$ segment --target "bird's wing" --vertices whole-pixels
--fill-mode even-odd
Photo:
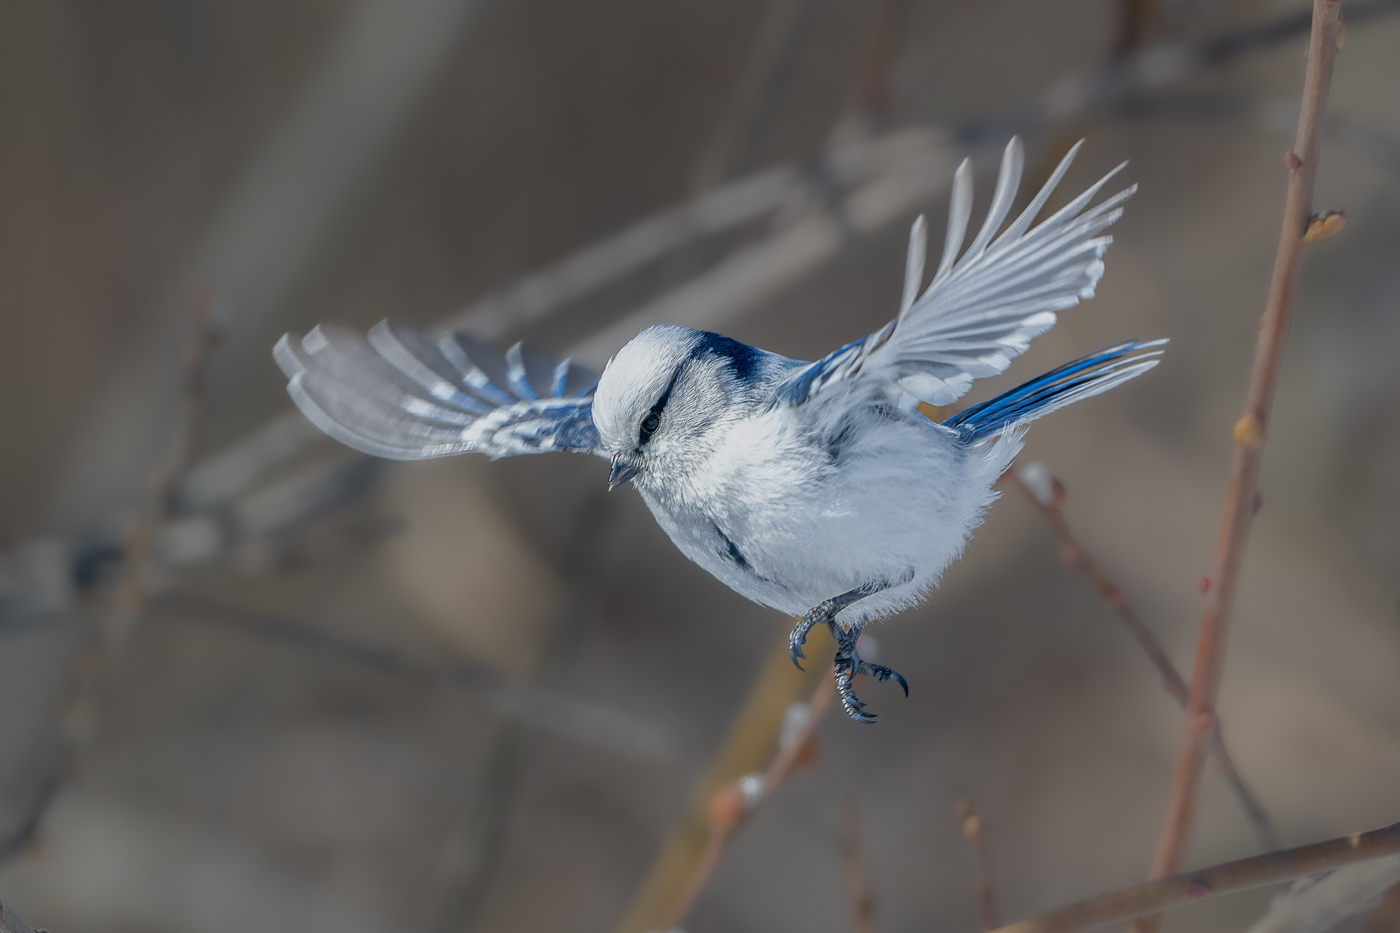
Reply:
[[[1075,144],[1025,210],[998,236],[1014,200],[1025,160],[1019,139],[1013,139],[1005,150],[989,214],[968,249],[959,257],[971,214],[972,186],[970,163],[965,160],[954,175],[946,242],[940,263],[927,289],[921,290],[926,252],[926,232],[922,216],[915,223],[911,234],[900,314],[886,326],[793,373],[779,393],[789,404],[802,404],[823,393],[867,383],[871,390],[899,389],[934,405],[948,405],[964,394],[974,379],[999,374],[1039,335],[1054,325],[1057,313],[1091,297],[1104,268],[1102,257],[1112,238],[1099,234],[1122,215],[1121,204],[1137,190],[1135,185],[1086,210],[1090,202],[1121,165],[1037,226],[1031,226],[1083,143]]]
[[[486,343],[459,331],[436,341],[421,332],[384,320],[369,331],[367,341],[348,329],[322,325],[300,338],[287,334],[274,346],[274,358],[289,378],[288,392],[302,413],[323,431],[347,445],[371,455],[400,460],[425,459],[475,451],[498,457],[553,451],[596,453],[600,442],[591,417],[592,395],[599,375],[568,360],[556,364],[518,343],[502,354]]]

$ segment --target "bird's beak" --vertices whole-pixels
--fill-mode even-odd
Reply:
[[[625,484],[633,478],[640,469],[641,464],[619,453],[612,458],[608,486],[609,491]]]

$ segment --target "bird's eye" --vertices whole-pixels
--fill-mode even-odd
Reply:
[[[640,427],[642,438],[645,439],[651,436],[658,430],[660,421],[659,415],[655,412],[650,412],[642,421]]]

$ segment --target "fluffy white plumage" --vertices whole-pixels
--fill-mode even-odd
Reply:
[[[848,714],[862,721],[873,719],[849,690],[855,672],[904,682],[893,670],[859,660],[855,639],[865,623],[918,601],[959,553],[995,496],[992,486],[1020,449],[1025,424],[1038,416],[1136,377],[1156,364],[1157,343],[1125,343],[1053,371],[938,424],[915,411],[918,399],[945,406],[963,395],[974,379],[1000,373],[1066,310],[1094,293],[1110,238],[1099,234],[1118,218],[1134,187],[1087,207],[1115,170],[1035,227],[1033,223],[1079,148],[1076,144],[1025,210],[1003,230],[1023,169],[1022,145],[1014,138],[1006,150],[987,219],[964,252],[973,188],[968,161],[955,173],[946,245],[930,284],[922,286],[927,234],[921,217],[912,228],[901,311],[889,324],[813,363],[792,360],[710,333],[669,325],[646,329],[618,353],[596,383],[569,360],[554,367],[518,345],[502,356],[459,333],[437,342],[386,321],[370,332],[369,346],[346,331],[320,327],[299,340],[285,336],[275,350],[295,402],[317,425],[347,444],[380,456],[414,459],[478,450],[494,457],[561,449],[592,453],[612,460],[611,486],[633,481],[660,525],[685,555],[742,595],[802,619],[792,641],[795,661],[808,627],[827,623],[838,638],[837,683]]]

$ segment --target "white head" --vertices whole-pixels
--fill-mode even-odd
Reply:
[[[636,477],[639,485],[650,486],[699,464],[712,448],[717,430],[738,413],[733,406],[750,386],[760,351],[721,336],[673,325],[660,325],[643,330],[610,361],[601,376],[593,401],[592,416],[604,449],[614,461],[609,481],[611,489]]]

